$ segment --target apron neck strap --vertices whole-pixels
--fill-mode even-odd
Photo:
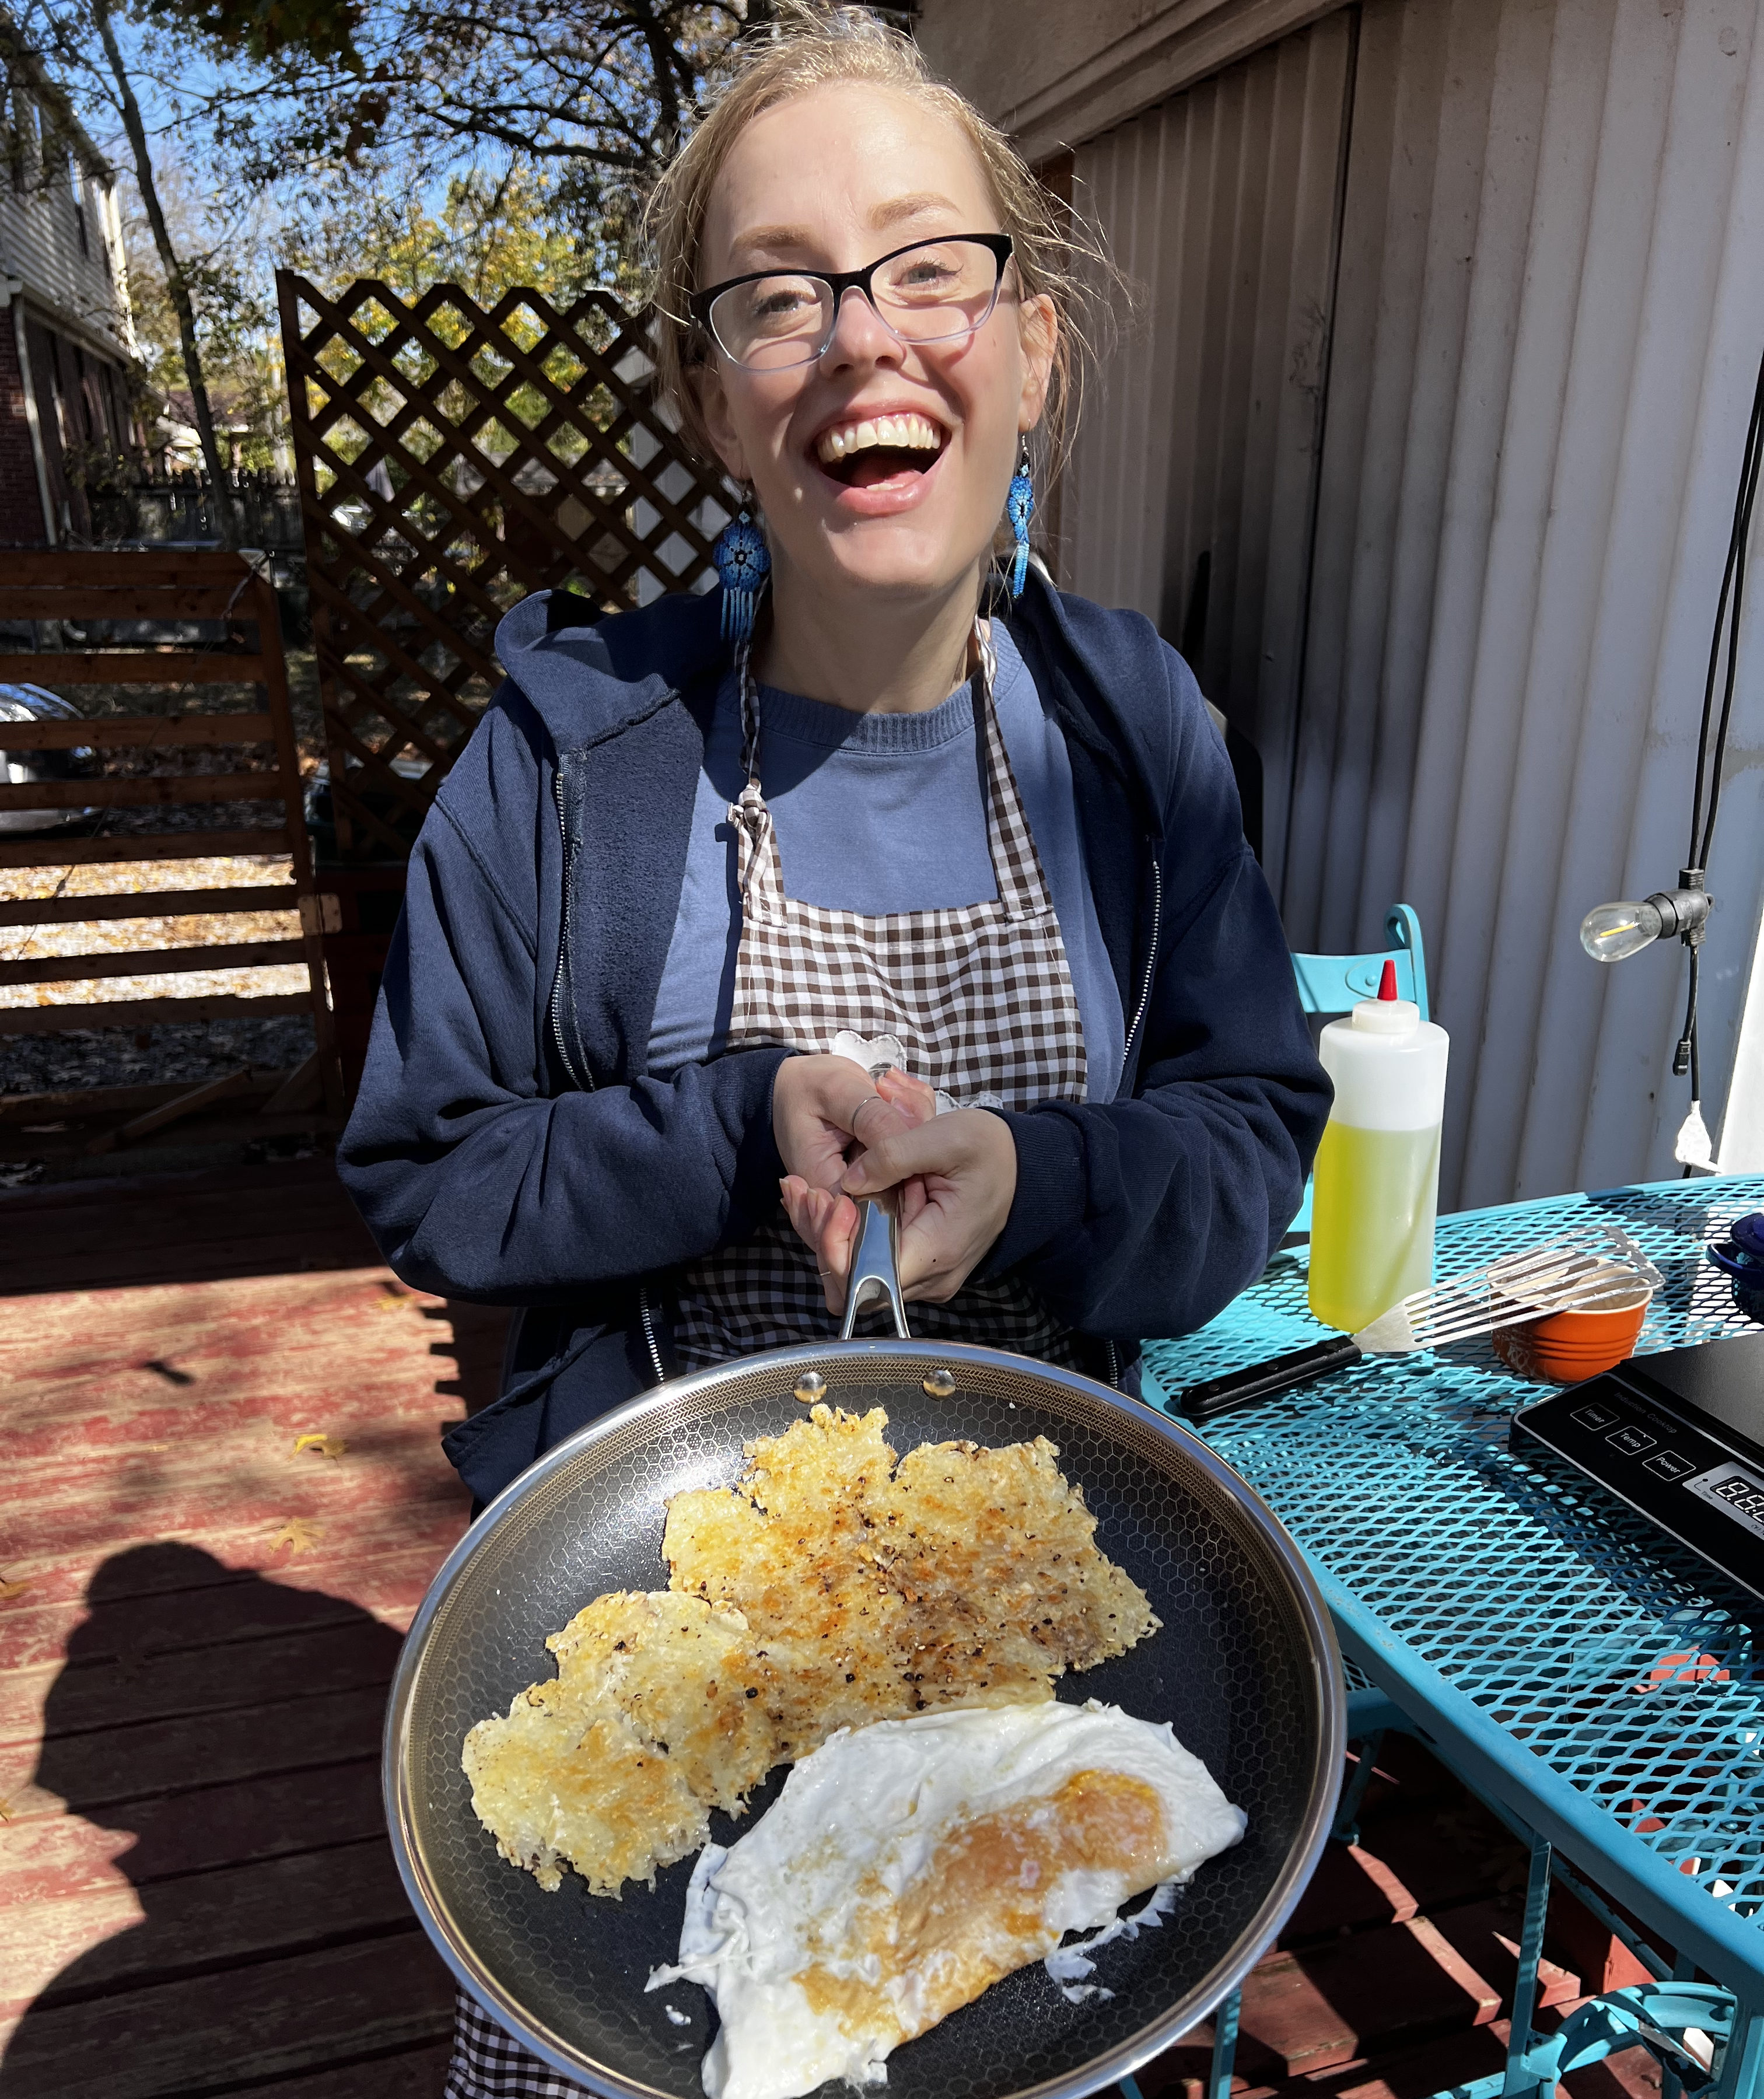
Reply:
[[[750,789],[758,794],[758,694],[751,665],[751,638],[745,636],[737,645],[736,671],[740,702],[742,742],[742,771]]]
[[[752,638],[745,636],[737,647],[736,672],[740,702],[742,742],[742,770],[748,786],[756,796],[761,792],[759,775],[759,690],[752,665]],[[981,673],[976,711],[976,731],[985,733],[979,718],[982,712],[990,713],[996,669],[996,659],[989,620],[976,614],[970,640]]]

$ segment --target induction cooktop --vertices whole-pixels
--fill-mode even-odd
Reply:
[[[1630,1359],[1610,1372],[1522,1407],[1513,1418],[1511,1441],[1515,1450],[1536,1443],[1555,1451],[1616,1494],[1646,1518],[1764,1598],[1764,1331]]]

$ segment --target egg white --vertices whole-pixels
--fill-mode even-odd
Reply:
[[[928,1975],[913,1968],[886,1974],[859,1927],[914,1886],[946,1840],[1009,1810],[1033,1817],[1067,1784],[1098,1773],[1138,1782],[1157,1797],[1163,1830],[1155,1868],[1131,1875],[1111,1869],[1062,1868],[1039,1884],[1039,1868],[1026,1867],[1014,1899],[1036,1914],[1038,1929],[1013,1965],[1043,1958],[1067,1931],[1107,1925],[1124,1901],[1156,1883],[1187,1880],[1203,1861],[1240,1841],[1247,1818],[1227,1801],[1203,1763],[1177,1743],[1172,1731],[1094,1702],[941,1711],[841,1732],[794,1767],[774,1806],[732,1848],[706,1847],[689,1884],[677,1965],[655,1971],[649,1987],[688,1978],[713,1993],[722,2024],[701,2070],[708,2099],[793,2099],[836,2077],[857,2084],[884,2083],[891,2048],[942,2016],[926,1994]],[[816,2003],[801,1978],[811,1973],[885,1992],[889,2013],[878,2019]]]

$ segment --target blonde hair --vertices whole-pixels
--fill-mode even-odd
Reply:
[[[1009,235],[1023,294],[1049,298],[1058,322],[1053,367],[1036,447],[1043,473],[1051,477],[1064,462],[1081,386],[1081,367],[1092,354],[1087,326],[1089,285],[1115,276],[1096,240],[1036,177],[1006,137],[961,95],[934,78],[913,42],[861,7],[821,0],[777,0],[777,18],[765,32],[750,35],[737,48],[730,83],[659,179],[649,201],[644,220],[654,254],[657,391],[707,459],[713,456],[689,373],[705,359],[709,343],[689,314],[710,195],[736,141],[749,124],[772,108],[823,85],[854,81],[901,91],[939,111],[958,126],[973,148]]]

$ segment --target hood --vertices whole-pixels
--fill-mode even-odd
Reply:
[[[495,651],[506,671],[545,724],[558,753],[588,747],[647,717],[696,680],[722,671],[730,659],[720,632],[721,593],[671,593],[637,610],[603,617],[588,598],[555,589],[530,596],[504,617],[495,634]]]
[[[719,675],[732,658],[721,631],[722,592],[668,594],[636,610],[601,617],[588,599],[556,589],[530,596],[504,616],[495,636],[495,651],[508,675],[541,716],[559,753],[586,748],[636,724],[702,678]],[[1119,779],[1155,836],[1162,830],[1161,799],[1147,785],[1172,777],[1184,725],[1156,702],[1168,690],[1164,646],[1151,623],[1136,613],[1105,609],[1058,592],[1032,568],[1022,597],[999,609],[1027,662],[1038,689],[1071,734],[1088,745]]]

